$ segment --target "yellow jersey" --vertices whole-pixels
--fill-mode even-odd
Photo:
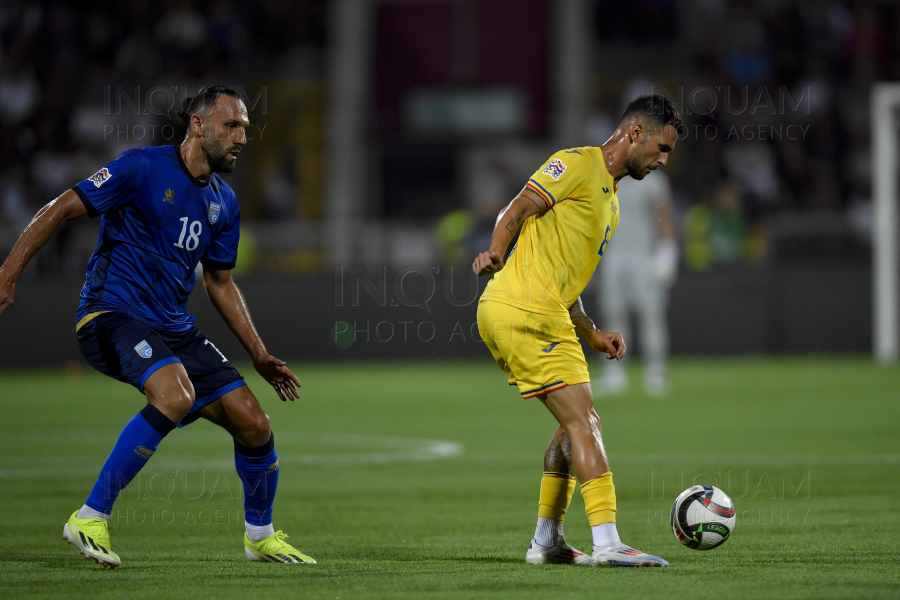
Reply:
[[[604,253],[619,222],[619,207],[613,177],[607,172],[600,147],[580,147],[556,152],[528,181],[526,186],[541,197],[548,204],[548,210],[529,217],[522,226],[519,238],[502,270],[494,275],[481,297],[480,302],[492,300],[541,314],[552,315],[568,315],[568,310],[584,290]]]

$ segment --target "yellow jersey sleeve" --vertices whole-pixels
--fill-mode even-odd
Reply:
[[[578,188],[584,184],[591,172],[592,160],[589,152],[585,149],[574,148],[554,153],[531,177],[526,184],[528,188],[537,193],[550,207],[572,195]]]

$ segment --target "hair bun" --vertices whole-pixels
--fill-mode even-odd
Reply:
[[[188,112],[193,101],[195,97],[188,97],[184,99],[181,109],[180,108],[176,113],[183,122],[187,124],[190,122],[190,118],[191,114]]]

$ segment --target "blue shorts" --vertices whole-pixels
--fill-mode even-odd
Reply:
[[[237,370],[195,326],[186,331],[173,333],[158,330],[122,314],[111,312],[99,315],[82,326],[77,333],[80,350],[89,364],[102,373],[120,381],[131,384],[141,391],[147,379],[160,368],[168,364],[180,362],[184,367],[195,390],[195,402],[179,426],[187,425],[199,418],[199,410],[229,392],[246,384]]]

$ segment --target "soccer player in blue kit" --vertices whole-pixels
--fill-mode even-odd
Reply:
[[[222,86],[209,86],[185,101],[179,115],[189,124],[185,140],[179,145],[131,149],[42,208],[23,233],[0,270],[0,314],[13,303],[16,281],[29,260],[63,221],[83,216],[101,216],[99,243],[89,261],[75,326],[80,348],[87,362],[104,374],[134,386],[146,396],[147,405],[125,425],[84,505],[70,516],[62,535],[86,557],[111,568],[122,562],[111,547],[107,521],[119,492],[137,475],[167,434],[202,417],[224,428],[234,438],[235,464],[245,490],[245,553],[248,560],[296,564],[316,562],[286,542],[284,533],[273,529],[272,511],[279,471],[269,419],[236,369],[195,326],[195,317],[186,313],[186,302],[194,285],[196,264],[203,264],[203,283],[210,300],[251,357],[255,368],[283,400],[299,398],[300,381],[283,362],[268,353],[255,329],[243,297],[231,277],[237,255],[240,213],[235,193],[217,174],[233,171],[240,151],[246,143],[247,108],[236,92]]]

